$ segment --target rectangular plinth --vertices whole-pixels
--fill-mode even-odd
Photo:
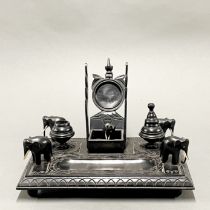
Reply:
[[[58,150],[56,145],[53,146],[53,157],[50,163],[43,161],[39,166],[34,164],[31,159],[28,163],[17,186],[17,190],[50,189],[68,189],[81,188],[85,189],[94,188],[119,188],[158,189],[162,189],[193,190],[194,188],[192,180],[186,163],[172,166],[168,163],[162,164],[159,153],[159,149],[145,149],[145,142],[139,138],[127,138],[126,148],[123,153],[88,153],[86,139],[76,139],[71,139],[69,148],[65,150]]]

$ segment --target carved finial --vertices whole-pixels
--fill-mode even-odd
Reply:
[[[105,66],[106,72],[105,77],[109,79],[113,78],[113,74],[112,71],[113,67],[110,63],[110,59],[108,57],[107,62],[107,66]]]
[[[149,103],[148,106],[149,110],[152,111],[154,110],[155,104],[153,103]]]

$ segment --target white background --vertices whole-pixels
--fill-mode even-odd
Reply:
[[[210,124],[210,113],[209,109],[210,101],[210,1],[180,0],[175,1],[163,0],[109,0],[105,1],[95,0],[0,0],[0,128],[1,133],[0,148],[0,203],[1,209],[97,209],[168,209],[210,209],[210,140],[209,136]],[[43,115],[57,115],[66,117],[71,123],[76,133],[75,137],[85,137],[84,96],[84,63],[88,62],[90,79],[91,83],[93,72],[103,76],[107,57],[111,57],[111,62],[114,67],[113,72],[115,76],[124,73],[126,60],[129,62],[128,102],[128,136],[137,136],[142,126],[148,111],[147,102],[154,102],[156,106],[155,110],[158,117],[164,117],[175,118],[177,122],[175,132],[176,136],[184,136],[190,138],[189,159],[188,163],[196,190],[192,192],[185,192],[176,200],[160,199],[79,199],[74,198],[62,199],[31,199],[25,192],[21,193],[15,189],[26,163],[23,159],[22,140],[28,136],[40,135],[42,131],[42,124],[41,119]],[[91,103],[90,108],[90,115],[95,113],[95,108]]]

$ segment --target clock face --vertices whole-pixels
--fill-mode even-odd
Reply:
[[[120,106],[123,101],[124,94],[123,93],[122,87],[116,81],[115,83],[113,79],[112,81],[106,81],[99,84],[96,88],[94,94],[94,101],[97,106],[102,110],[107,111],[111,111],[116,110]]]

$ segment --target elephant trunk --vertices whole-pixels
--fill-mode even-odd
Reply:
[[[43,116],[42,121],[43,119],[43,129],[45,129],[48,125],[48,117],[47,116]]]
[[[46,130],[49,125],[48,120],[49,120],[47,116],[43,116],[42,121],[43,119],[43,136],[45,136]]]
[[[162,157],[163,153],[163,149],[164,145],[163,144],[165,143],[162,142],[160,146],[160,157]]]
[[[49,126],[45,125],[43,127],[43,136],[46,136],[46,130],[48,127]]]
[[[174,120],[176,119],[172,119],[171,122],[171,134],[173,135],[176,121]]]

